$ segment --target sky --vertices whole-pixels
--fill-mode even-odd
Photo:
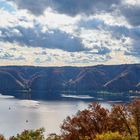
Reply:
[[[23,65],[46,66],[87,66],[104,64],[105,65],[140,63],[140,0],[0,0],[0,65]]]

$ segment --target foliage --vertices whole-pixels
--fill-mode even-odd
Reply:
[[[135,137],[127,136],[123,136],[118,132],[106,132],[108,133],[97,134],[95,140],[137,140],[137,138]]]
[[[80,137],[90,136],[88,137],[93,138],[97,135],[95,134],[106,132],[108,129],[108,124],[109,120],[108,113],[109,111],[101,106],[101,105],[97,103],[94,103],[89,106],[89,109],[81,111],[75,116],[73,118],[69,117],[65,120],[61,128],[62,128],[63,135],[65,138],[65,139],[69,140],[73,139],[74,140],[80,140]]]
[[[108,133],[97,134],[96,136],[96,140],[123,140],[122,135],[121,135],[117,132],[111,133],[113,132],[106,132]]]
[[[55,134],[50,134],[47,138],[46,140],[62,140],[62,137]]]
[[[3,135],[0,135],[0,140],[6,140]]]
[[[135,127],[137,132],[138,140],[140,140],[140,100],[136,100],[134,101],[130,104],[128,108],[129,108],[129,112],[130,112],[134,121]]]
[[[21,133],[22,134],[17,134],[17,136],[14,136],[9,139],[10,140],[45,140],[43,133],[44,133],[44,128],[40,128],[42,129],[32,130],[26,130]]]
[[[113,105],[112,109],[109,116],[110,118],[110,131],[114,132],[118,131],[120,133],[126,133],[132,135],[132,129],[130,128],[131,124],[130,126],[131,121],[131,117],[129,112],[128,111],[128,107],[125,105]]]
[[[131,103],[127,104],[113,105],[111,111],[108,110],[104,108],[98,103],[96,103],[90,104],[89,108],[82,111],[79,111],[76,116],[71,117],[67,117],[67,119],[65,119],[63,124],[61,127],[62,131],[62,135],[64,139],[69,140],[80,140],[81,138],[90,140],[95,139],[96,135],[105,134],[103,133],[110,132],[117,132],[122,136],[129,136],[131,137],[136,135],[138,136],[138,140],[140,140],[140,100],[136,100]],[[136,133],[137,131],[137,135]]]

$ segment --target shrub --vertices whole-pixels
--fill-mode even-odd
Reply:
[[[21,133],[22,134],[17,134],[17,136],[14,136],[9,139],[12,140],[45,140],[43,133],[44,133],[44,128],[40,128],[42,129],[32,130],[26,130]]]
[[[47,138],[46,140],[62,140],[61,136],[59,136],[55,134],[50,134]]]
[[[97,133],[95,140],[137,140],[137,138],[135,137],[128,136],[124,136],[120,134],[117,132],[106,132],[108,133],[98,134]]]
[[[123,140],[122,135],[121,135],[117,132],[106,132],[108,133],[98,134],[96,136],[96,140]]]

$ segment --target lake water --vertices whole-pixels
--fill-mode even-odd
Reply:
[[[25,129],[35,129],[43,127],[46,129],[46,134],[53,133],[60,133],[60,125],[63,121],[68,115],[73,115],[79,110],[86,109],[89,103],[90,102],[78,101],[40,101],[26,100],[22,100],[16,99],[11,96],[6,96],[0,95],[0,133],[7,137],[14,135],[21,132]],[[110,104],[108,103],[102,103],[104,102],[100,103],[105,107],[110,108]]]

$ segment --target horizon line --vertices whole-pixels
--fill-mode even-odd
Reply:
[[[83,65],[79,66],[71,65],[57,66],[47,66],[33,65],[1,65],[0,68],[3,67],[37,67],[48,68],[51,67],[49,68],[53,67],[51,68],[56,67],[90,67],[103,66],[114,66],[127,65],[140,65],[140,63],[124,63],[126,64],[123,63],[121,64],[99,64],[95,65],[81,66]]]

